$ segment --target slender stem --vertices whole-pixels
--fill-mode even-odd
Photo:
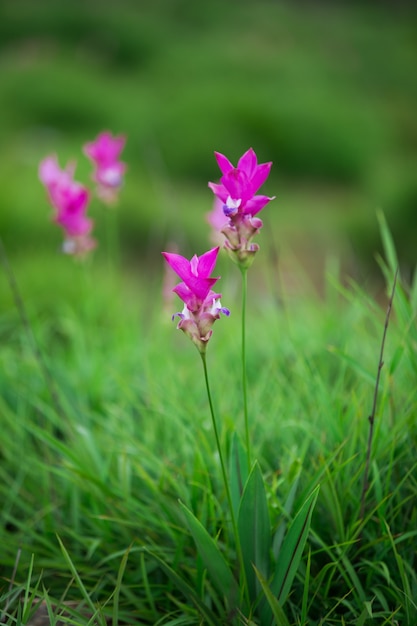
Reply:
[[[217,449],[219,455],[223,479],[231,515],[234,532],[236,528],[236,524],[228,480],[225,464],[222,452],[220,440],[213,405],[209,383],[207,366],[205,353],[200,352],[203,364],[206,387],[213,427],[216,441]]]
[[[102,209],[106,214],[105,218],[106,226],[106,234],[107,256],[108,267],[110,275],[113,277],[120,261],[120,254],[119,237],[118,226],[119,228],[118,219],[118,214],[117,207],[109,206]]]
[[[246,356],[246,312],[247,290],[247,268],[240,267],[242,276],[242,334],[241,341],[242,351],[241,349],[242,357],[242,385],[243,401],[244,419],[245,437],[247,456],[248,466],[249,472],[251,467],[251,449],[250,442],[249,423],[248,412],[247,389]]]
[[[375,420],[377,400],[380,378],[381,371],[384,363],[383,358],[385,343],[394,296],[398,274],[398,267],[395,274],[391,293],[387,308],[385,319],[384,328],[381,342],[380,353],[375,384],[374,390],[373,401],[371,412],[368,418],[369,424],[369,430],[365,466],[364,477],[361,498],[360,520],[364,519],[366,497],[369,487],[369,472]]]
[[[243,578],[244,583],[242,592],[247,596],[249,602],[247,582],[242,550],[238,530],[236,518],[234,511],[231,495],[229,483],[222,451],[213,404],[212,399],[209,382],[207,365],[206,360],[206,353],[200,352],[203,365],[206,387],[210,410],[215,438],[220,461],[223,480],[230,513],[233,532],[235,540],[236,549],[240,567],[240,571]]]

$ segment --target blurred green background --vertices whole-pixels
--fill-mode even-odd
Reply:
[[[123,157],[129,167],[117,214],[109,216],[95,199],[89,212],[96,222],[96,236],[100,243],[94,262],[103,264],[116,237],[120,237],[119,258],[125,268],[162,268],[160,250],[174,240],[184,254],[204,251],[209,245],[208,228],[202,220],[213,204],[207,182],[219,178],[213,150],[224,152],[233,162],[252,145],[261,162],[273,160],[273,171],[263,191],[278,198],[263,211],[264,224],[260,244],[272,247],[282,259],[285,274],[295,257],[317,279],[322,273],[327,255],[337,255],[347,272],[366,278],[378,270],[374,255],[380,248],[376,209],[382,209],[392,230],[404,271],[411,273],[417,258],[417,13],[410,4],[395,2],[320,2],[225,0],[119,0],[115,1],[1,0],[0,11],[0,231],[12,263],[35,283],[59,265],[72,263],[68,258],[58,260],[61,234],[50,220],[51,211],[37,176],[38,163],[45,155],[56,151],[62,165],[69,159],[78,159],[77,179],[88,183],[91,168],[80,147],[104,129],[129,137]]]

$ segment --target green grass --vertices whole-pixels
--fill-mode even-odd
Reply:
[[[417,621],[416,531],[417,295],[415,228],[416,48],[412,7],[400,10],[351,4],[294,7],[289,3],[213,2],[199,5],[185,1],[97,3],[6,2],[0,6],[0,141],[0,231],[23,302],[27,324],[21,319],[6,267],[0,274],[0,618],[8,626],[26,624],[42,600],[51,623],[132,625],[262,624],[255,613],[227,615],[227,603],[189,535],[190,510],[210,534],[228,563],[236,564],[235,546],[228,524],[228,507],[208,406],[203,372],[196,350],[169,320],[181,303],[162,300],[163,250],[175,242],[183,255],[199,254],[209,246],[208,228],[202,220],[213,204],[207,181],[218,179],[213,150],[223,151],[233,161],[252,144],[261,161],[275,161],[265,192],[278,197],[265,211],[260,251],[249,273],[247,348],[248,404],[253,459],[259,460],[277,553],[296,512],[320,484],[306,547],[288,598],[281,604],[266,592],[278,624],[326,626],[332,624],[414,626]],[[91,173],[80,146],[104,128],[127,134],[127,174],[119,208],[105,212],[96,200],[90,205],[99,247],[84,265],[60,254],[61,234],[48,218],[50,210],[36,174],[39,160],[56,151],[61,163],[78,158],[77,177],[86,183]],[[206,355],[221,444],[227,459],[233,450],[235,431],[243,438],[244,424],[240,379],[240,279],[236,269],[224,254],[217,263],[223,301],[232,314],[217,323]],[[387,336],[379,390],[365,514],[361,512],[367,441],[387,301],[397,264],[401,270]],[[377,206],[386,213],[392,236]]]
[[[137,275],[137,292],[116,270],[106,285],[95,274],[100,266],[81,267],[64,257],[55,267],[57,286],[61,275],[78,286],[44,302],[38,286],[36,299],[21,285],[31,329],[51,379],[46,377],[13,305],[2,313],[1,378],[1,556],[0,584],[6,624],[25,623],[37,599],[44,599],[55,617],[72,601],[66,623],[81,624],[185,624],[203,624],[201,610],[222,622],[222,601],[210,585],[186,529],[178,499],[191,509],[214,537],[220,531],[226,515],[226,503],[205,394],[203,374],[194,348],[161,311],[160,279],[143,297],[144,276]],[[280,303],[266,297],[251,299],[248,314],[248,362],[249,410],[253,447],[266,483],[268,504],[274,525],[297,509],[314,486],[321,484],[306,552],[284,609],[289,624],[414,624],[416,620],[414,555],[416,511],[415,449],[416,439],[416,285],[409,291],[398,284],[387,339],[378,400],[369,485],[364,520],[359,517],[368,427],[385,312],[357,285],[342,288],[337,274],[328,273],[325,298],[283,290]],[[222,444],[227,451],[234,431],[244,431],[239,384],[239,309],[235,269],[222,259],[223,302],[232,309],[232,316],[218,323],[209,346],[208,363]],[[395,253],[383,224],[388,262],[396,263]],[[219,537],[226,558],[232,558],[232,546],[224,533]],[[259,277],[267,271],[262,251],[256,260]],[[249,294],[256,294],[255,273],[249,272]],[[384,265],[389,288],[393,273]],[[25,273],[35,278],[36,265]],[[233,624],[247,623],[235,616]]]

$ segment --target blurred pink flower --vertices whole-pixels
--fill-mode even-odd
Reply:
[[[122,162],[118,160],[126,142],[126,138],[122,136],[113,137],[110,132],[104,131],[98,135],[96,139],[92,142],[88,142],[83,146],[83,150],[86,155],[93,163],[95,167],[93,175],[93,179],[97,184],[97,195],[104,201],[109,204],[113,203],[117,200],[118,192],[123,183],[123,179],[126,169],[126,165]]]
[[[177,328],[183,330],[190,338],[197,347],[201,353],[205,352],[206,346],[212,334],[212,326],[222,313],[228,316],[230,312],[220,304],[221,294],[215,292],[211,289],[219,278],[209,278],[214,268],[219,250],[217,246],[199,257],[194,255],[190,261],[180,255],[166,252],[162,253],[168,264],[182,280],[173,290],[184,301],[184,307],[182,312],[172,315],[180,317]]]
[[[87,189],[73,180],[75,168],[75,163],[69,164],[64,170],[60,170],[56,155],[46,157],[39,165],[39,178],[46,188],[50,202],[55,211],[54,218],[55,223],[62,227],[65,233],[65,238],[63,249],[65,253],[82,256],[95,247],[96,243],[90,235],[93,226],[93,222],[85,216],[89,200],[89,194]]]
[[[223,245],[225,241],[225,237],[222,233],[223,228],[227,227],[229,220],[225,215],[223,209],[223,202],[216,196],[215,196],[212,210],[206,214],[207,221],[212,228],[212,232],[211,239],[216,245]]]

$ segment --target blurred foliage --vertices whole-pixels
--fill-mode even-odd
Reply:
[[[57,152],[61,161],[78,157],[77,177],[86,183],[91,173],[80,146],[105,128],[129,136],[124,156],[129,168],[118,219],[124,252],[129,260],[175,237],[199,252],[207,245],[207,233],[198,225],[202,215],[211,208],[212,198],[206,183],[219,177],[213,150],[224,152],[234,161],[251,145],[261,161],[274,160],[274,169],[264,191],[278,196],[267,217],[281,241],[318,236],[337,249],[342,238],[355,257],[370,263],[379,244],[375,208],[384,209],[404,264],[411,267],[416,263],[417,201],[417,59],[416,14],[411,5],[371,3],[318,3],[236,0],[201,2],[182,0],[59,1],[3,0],[0,6],[0,185],[0,230],[9,250],[21,252],[51,246],[55,255],[60,236],[48,222],[45,195],[37,179],[37,163],[49,152]],[[100,222],[100,208],[92,205],[92,216]]]

